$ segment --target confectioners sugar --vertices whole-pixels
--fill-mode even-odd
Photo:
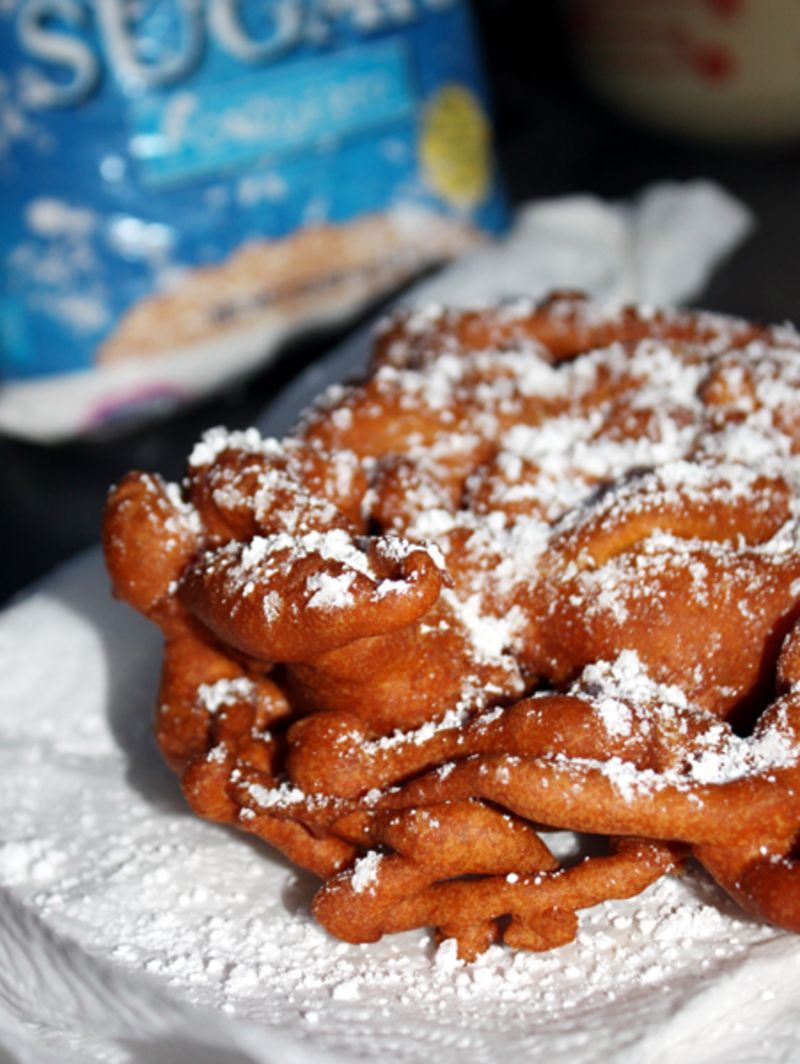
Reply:
[[[679,878],[662,879],[632,902],[610,902],[584,915],[576,942],[545,955],[491,948],[471,966],[458,961],[452,942],[436,948],[427,933],[413,932],[362,948],[334,942],[307,915],[314,880],[293,871],[275,854],[188,815],[170,773],[161,764],[149,731],[159,655],[157,635],[128,610],[109,601],[99,559],[93,554],[56,575],[0,618],[0,805],[7,811],[0,840],[0,1047],[37,1061],[199,1060],[308,1062],[365,1059],[461,1061],[465,1054],[480,1064],[507,1054],[534,1061],[711,1062],[791,1059],[800,1036],[796,1007],[800,987],[800,948],[796,938],[745,918],[694,868]],[[608,731],[627,727],[615,700],[642,679],[634,661],[616,662],[614,675],[585,674]],[[485,293],[489,273],[503,290],[537,285],[520,282],[520,261],[504,251],[505,280],[499,270],[477,270],[461,290]],[[768,443],[755,431],[730,441],[753,458]],[[544,247],[555,218],[542,216],[538,242],[523,231],[520,245]],[[730,239],[730,230],[704,205],[699,213],[715,221],[710,246]],[[508,469],[528,451],[529,439],[509,446]],[[691,272],[685,262],[709,264],[705,251],[681,261],[681,284]],[[211,712],[227,692],[211,690],[203,695]],[[560,213],[586,216],[588,204],[570,203]],[[574,284],[577,259],[574,253],[561,263]],[[672,705],[676,693],[659,687],[651,696]],[[587,270],[603,274],[606,264],[583,255]],[[575,842],[559,835],[557,853],[568,856]],[[549,255],[547,285],[561,260]],[[362,878],[368,891],[374,870],[368,863]],[[554,469],[554,496],[562,489]]]
[[[7,814],[0,854],[0,878],[7,916],[0,924],[0,1044],[48,1047],[57,1059],[124,1060],[122,1046],[136,1044],[134,1059],[154,1059],[171,1037],[191,1061],[193,1042],[229,1047],[230,1060],[272,1061],[277,1038],[289,1037],[299,1060],[421,1058],[493,1060],[506,1051],[533,1061],[667,1060],[666,1051],[689,1061],[789,1059],[800,1036],[795,1005],[800,984],[800,947],[796,938],[738,914],[698,870],[660,881],[633,902],[612,902],[585,914],[576,942],[546,955],[526,954],[493,947],[471,966],[458,961],[452,942],[436,948],[428,933],[414,932],[362,948],[332,941],[307,915],[314,880],[289,869],[280,858],[189,816],[150,739],[149,715],[158,655],[157,640],[129,611],[107,600],[98,559],[91,555],[52,579],[0,619],[0,691],[3,703],[0,792]],[[622,727],[611,702],[632,689],[666,705],[680,704],[680,695],[664,685],[650,686],[629,656],[585,677],[610,728]],[[376,870],[370,858],[358,878],[366,891]],[[59,978],[74,990],[65,1004]]]

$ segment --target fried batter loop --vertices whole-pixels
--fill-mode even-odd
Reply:
[[[285,441],[214,429],[195,447],[183,485],[167,485],[155,474],[131,473],[111,492],[104,523],[105,553],[115,592],[163,629],[165,657],[156,721],[158,743],[196,813],[258,835],[324,880],[312,909],[325,928],[349,942],[374,941],[384,933],[431,925],[470,959],[498,940],[520,949],[549,949],[575,937],[578,910],[612,897],[630,897],[693,855],[746,911],[800,933],[800,339],[795,332],[710,315],[599,307],[568,293],[481,311],[416,310],[399,313],[378,329],[371,371],[363,382],[331,388]],[[600,836],[607,848],[569,866],[558,862],[538,833],[542,825]]]

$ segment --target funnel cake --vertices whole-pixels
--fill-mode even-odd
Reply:
[[[800,338],[789,328],[764,328],[716,315],[602,307],[567,293],[478,311],[418,310],[399,313],[378,328],[370,374],[358,384],[332,387],[284,441],[214,428],[195,446],[184,483],[170,486],[151,473],[131,473],[111,492],[105,515],[104,548],[115,592],[162,628],[166,651],[156,716],[158,743],[196,813],[255,834],[322,879],[312,910],[328,931],[349,942],[372,942],[385,933],[432,925],[470,959],[494,942],[541,951],[574,938],[581,908],[635,894],[692,856],[748,913],[800,932]],[[592,835],[588,855],[576,862],[559,861],[541,836],[543,826]]]

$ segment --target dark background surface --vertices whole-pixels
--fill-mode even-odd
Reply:
[[[800,200],[800,145],[763,149],[724,149],[663,138],[639,128],[596,103],[574,76],[557,4],[548,0],[474,0],[494,100],[498,154],[512,203],[570,192],[590,192],[614,199],[628,196],[655,179],[707,177],[720,182],[753,210],[759,224],[754,235],[718,272],[700,301],[704,306],[766,321],[800,320]],[[0,602],[8,598],[63,559],[97,540],[101,509],[108,485],[130,468],[156,469],[172,480],[181,477],[187,452],[204,428],[217,423],[239,428],[251,423],[263,407],[304,367],[337,339],[331,336],[297,345],[259,375],[190,410],[126,433],[49,448],[0,438]]]

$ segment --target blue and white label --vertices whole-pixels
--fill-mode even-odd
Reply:
[[[239,169],[254,162],[271,163],[315,148],[336,146],[350,138],[386,129],[413,116],[416,101],[407,48],[401,40],[346,51],[333,56],[288,62],[275,69],[250,75],[222,85],[210,84],[143,99],[132,104],[131,154],[140,163],[143,180],[151,186]]]
[[[284,290],[331,293],[348,268],[359,284],[372,275],[387,287],[404,279],[394,266],[407,261],[407,275],[443,255],[454,254],[480,231],[498,230],[505,222],[502,198],[487,148],[487,104],[466,0],[144,0],[8,0],[0,6],[0,180],[5,207],[0,215],[0,376],[5,382],[54,378],[76,371],[103,370],[127,357],[153,367],[163,348],[172,359],[199,342],[206,312],[210,343],[240,324],[253,334],[261,309],[275,305],[273,253],[309,230],[341,233],[373,217],[383,264],[376,272],[367,258],[323,277],[311,262],[307,279],[294,274]],[[399,217],[416,219],[413,241],[408,227],[393,256],[387,232]],[[225,304],[208,308],[222,289]],[[366,248],[365,228],[356,239]]]

